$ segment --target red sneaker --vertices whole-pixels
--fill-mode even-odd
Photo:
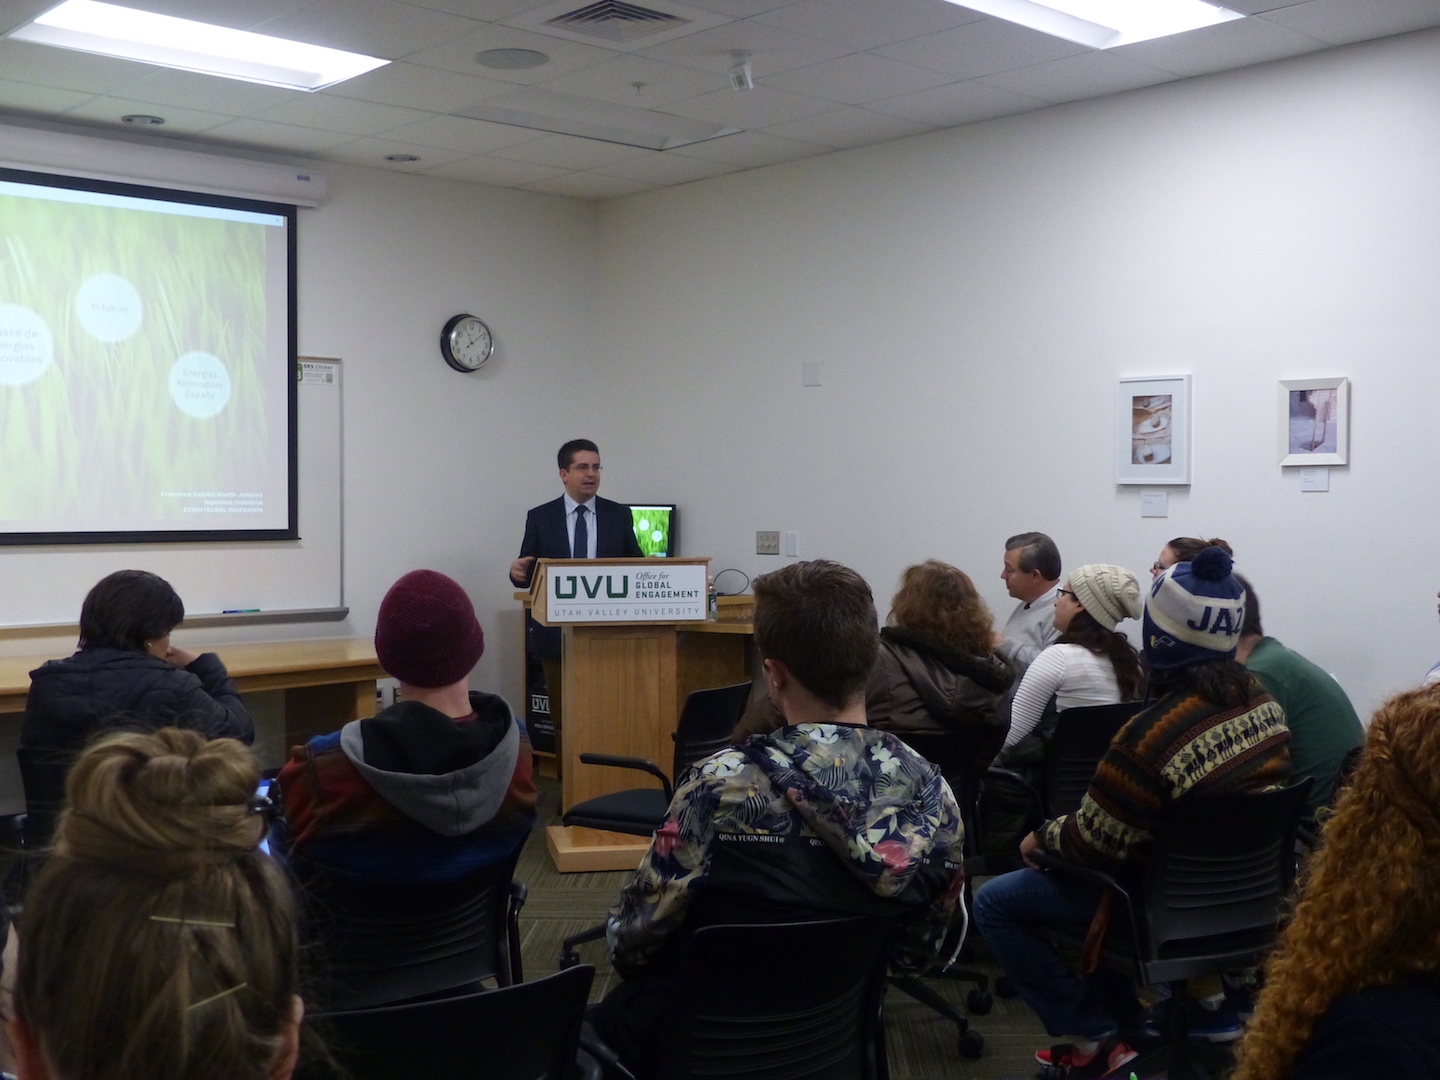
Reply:
[[[1111,1077],[1119,1074],[1119,1070],[1139,1056],[1133,1048],[1112,1037],[1103,1040],[1092,1054],[1081,1056],[1072,1044],[1061,1044],[1036,1052],[1036,1060],[1045,1068],[1041,1074],[1049,1080]]]

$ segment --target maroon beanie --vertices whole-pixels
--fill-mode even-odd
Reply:
[[[408,572],[389,589],[380,606],[375,635],[375,647],[380,664],[389,675],[416,687],[432,688],[450,685],[467,676],[483,654],[484,638],[470,599],[458,583],[444,574],[425,569]]]

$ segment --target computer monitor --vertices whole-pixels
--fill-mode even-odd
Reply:
[[[676,504],[631,504],[634,531],[642,553],[647,556],[674,557],[678,554],[678,512]]]

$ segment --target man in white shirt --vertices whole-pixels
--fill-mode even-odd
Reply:
[[[998,637],[997,651],[1017,669],[1016,686],[1024,670],[1045,647],[1061,636],[1053,621],[1057,591],[1062,571],[1061,558],[1054,541],[1042,532],[1026,532],[1011,537],[1006,541],[1002,576],[1010,596],[1020,601]]]

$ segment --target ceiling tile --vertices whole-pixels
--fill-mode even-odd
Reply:
[[[984,77],[980,82],[1049,102],[1074,101],[1174,81],[1178,76],[1108,52],[1095,51]]]
[[[737,19],[743,19],[774,10],[796,2],[796,0],[687,0],[691,5],[697,7],[727,15]]]
[[[475,33],[407,56],[407,62],[514,83],[533,84],[593,65],[618,55],[615,51],[506,26],[486,25]],[[535,68],[516,70],[500,70],[483,67],[475,61],[476,52],[500,48],[530,49],[545,53],[550,62]]]
[[[869,106],[875,111],[888,113],[940,127],[949,127],[1031,110],[1049,103],[976,82],[970,81],[954,83],[909,95],[889,99]]]
[[[415,6],[449,13],[488,22],[500,21],[549,2],[551,0],[407,0]]]
[[[920,133],[934,129],[933,125],[853,107],[841,109],[778,124],[765,129],[767,133],[838,148],[847,148],[873,144]]]
[[[999,19],[987,19],[983,21],[876,50],[882,55],[918,66],[943,72],[955,79],[969,79],[1092,51],[1086,47]]]
[[[736,171],[741,167],[724,163],[684,157],[673,151],[655,153],[641,158],[632,159],[594,170],[601,174],[666,185],[684,183]]]
[[[1440,0],[1387,0],[1383,3],[1372,2],[1357,5],[1354,0],[1313,0],[1274,10],[1265,16],[1266,20],[1332,44],[1345,44],[1428,28],[1440,25]]]
[[[1250,65],[1315,51],[1327,47],[1324,43],[1308,35],[1287,29],[1265,19],[1246,18],[1195,30],[1169,37],[1122,46],[1110,51],[1158,68],[1190,77]]]
[[[1248,15],[1256,14],[1294,5],[1298,0],[1224,0],[1220,6]],[[1368,0],[1348,0],[1348,2],[1366,4]]]
[[[801,93],[849,105],[860,105],[884,98],[906,94],[953,81],[950,76],[931,70],[923,69],[881,56],[861,52],[765,78],[765,85]]]
[[[472,32],[479,27],[478,21],[391,0],[312,0],[255,28],[262,33],[396,60],[411,53]]]
[[[120,130],[140,130],[153,134],[199,133],[234,119],[234,115],[226,115],[171,106],[162,106],[109,96],[97,96],[68,111],[67,116],[107,123]],[[158,128],[135,128],[122,124],[121,117],[128,114],[150,114],[163,116],[165,124]]]
[[[305,95],[304,91],[286,89],[190,72],[152,67],[146,77],[123,87],[126,96],[159,104],[198,109],[238,116],[283,103],[295,97]]]
[[[255,114],[258,119],[355,135],[371,135],[431,117],[432,113],[346,98],[322,92],[293,97],[290,101]]]
[[[531,163],[506,160],[490,157],[475,157],[467,160],[437,168],[425,170],[424,174],[499,186],[516,187],[565,174],[563,169]]]
[[[683,151],[686,156],[732,164],[749,168],[810,157],[833,152],[833,147],[757,132],[741,132],[684,147]]]
[[[756,79],[846,55],[850,51],[845,47],[822,42],[750,20],[744,20],[679,38],[639,51],[637,55],[649,56],[725,75],[737,62],[732,53],[742,51],[750,53],[753,75]]]
[[[90,99],[92,95],[81,91],[39,86],[32,84],[0,79],[0,109],[45,113],[61,113]]]
[[[561,134],[547,134],[540,137],[493,151],[493,156],[561,168],[580,170],[593,168],[656,152],[646,149]]]
[[[458,116],[438,116],[386,132],[388,139],[417,146],[456,150],[466,155],[487,153],[496,149],[546,137],[545,133],[523,128]]]
[[[0,41],[0,75],[9,80],[91,93],[104,93],[131,84],[157,71],[155,66],[7,39]]]
[[[758,84],[750,91],[737,91],[727,88],[676,104],[665,111],[697,119],[706,120],[746,130],[752,130],[834,109],[833,102]]]
[[[590,200],[601,200],[626,196],[657,188],[658,184],[638,181],[585,172],[572,172],[548,179],[524,185],[524,190]]]
[[[420,147],[391,140],[370,137],[350,141],[331,148],[324,153],[323,157],[357,164],[400,169],[412,172],[423,171],[463,160],[469,155],[451,150]],[[386,156],[395,154],[416,156],[421,160],[414,162],[386,162]]]
[[[246,118],[242,118],[219,125],[205,132],[205,138],[291,152],[316,153],[350,140],[352,136]]]
[[[596,65],[541,83],[548,89],[637,108],[654,109],[701,95],[721,87],[729,88],[728,80],[713,73],[632,54],[620,55]],[[635,83],[644,84],[637,91]]]
[[[391,64],[334,86],[328,92],[336,95],[435,112],[450,113],[472,106],[489,98],[513,91],[512,84],[403,62]]]
[[[873,0],[800,0],[794,4],[757,16],[758,21],[810,37],[857,50],[872,49],[934,33],[985,18],[977,12],[937,0],[888,0],[878,3]]]

